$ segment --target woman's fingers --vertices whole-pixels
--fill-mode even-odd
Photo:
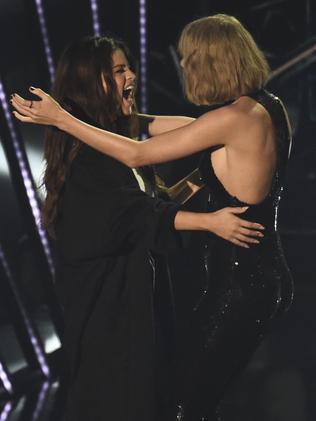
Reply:
[[[29,89],[31,93],[37,96],[42,99],[43,99],[49,95],[41,89],[40,88],[30,87]]]
[[[240,241],[251,244],[259,244],[260,242],[259,240],[252,237],[250,237],[246,235],[242,234],[238,234],[237,236],[236,234],[236,238]]]
[[[15,109],[15,111],[13,111],[13,115],[20,121],[26,123],[33,123],[37,122],[35,120],[34,113],[33,109],[24,105],[20,105],[18,102],[13,99],[12,98],[11,103]]]
[[[249,248],[249,245],[255,244],[259,244],[260,240],[263,236],[261,231],[265,228],[261,224],[249,222],[250,221],[245,221],[237,217],[238,221],[238,225],[234,232],[233,239],[233,243],[240,246],[244,247]],[[247,227],[249,228],[245,228],[245,224]]]
[[[31,123],[33,123],[34,122],[32,118],[31,117],[27,117],[20,114],[16,111],[13,111],[14,116],[19,120],[22,122]]]
[[[32,108],[36,109],[40,107],[41,103],[41,101],[37,100],[27,100],[23,98],[23,97],[16,93],[11,96],[11,101],[13,101],[14,106],[17,105],[27,108]],[[41,99],[43,100],[44,98],[48,97],[48,94],[47,94],[39,88],[35,88],[31,87],[29,89],[33,94],[37,96]]]
[[[247,236],[252,237],[260,237],[260,238],[264,237],[264,234],[260,231],[251,229],[243,228],[245,227],[240,227],[239,230],[240,233]]]
[[[12,95],[12,100],[13,100],[21,106],[30,107],[31,103],[32,103],[31,100],[27,100],[22,97],[18,94],[16,94],[16,93]]]
[[[232,213],[237,214],[244,213],[249,207],[250,206],[247,206],[243,207],[233,207],[229,208]]]
[[[249,245],[246,243],[237,239],[238,238],[234,238],[230,240],[233,244],[237,245],[244,248],[249,248]]]
[[[60,105],[51,97],[39,88],[32,88],[31,91],[42,99],[40,100],[26,100],[21,96],[16,94],[12,96],[11,101],[12,105],[19,114],[25,117],[29,117],[31,120],[23,120],[20,118],[21,121],[32,122],[32,123],[48,125],[56,125],[58,113],[61,109]]]
[[[264,230],[265,228],[264,226],[258,223],[251,222],[246,220],[240,219],[240,224],[242,227],[251,229],[256,230]]]
[[[13,100],[12,98],[11,103],[16,110],[21,114],[25,116],[33,117],[33,113],[32,108],[28,107],[24,105],[22,105],[14,99]]]
[[[238,232],[243,234],[247,236],[256,237],[262,237],[265,235],[261,232],[265,229],[264,226],[258,223],[254,223],[249,221],[244,220],[238,217],[236,217],[236,219],[238,223]]]
[[[243,227],[255,230],[264,230],[265,228],[264,226],[258,223],[252,222],[239,218],[240,224]],[[228,209],[234,214],[240,214],[245,212],[249,207],[250,206],[245,206],[247,207],[232,207]]]

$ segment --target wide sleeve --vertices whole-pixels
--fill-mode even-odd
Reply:
[[[111,213],[112,217],[111,226],[111,233],[119,238],[123,238],[132,247],[141,242],[149,249],[160,253],[169,252],[176,248],[180,245],[180,237],[174,227],[174,222],[176,214],[180,208],[177,204],[156,198],[152,198],[133,186],[126,186],[113,193],[112,198],[112,209]],[[117,204],[119,209],[115,210]]]
[[[63,256],[69,260],[88,259],[129,253],[135,247],[142,246],[160,253],[170,252],[180,246],[181,242],[179,234],[174,227],[174,219],[179,209],[179,205],[156,198],[152,198],[140,190],[131,170],[111,158],[98,153],[89,151],[74,163],[71,173],[67,180],[61,206],[61,211],[56,230],[60,250]]]

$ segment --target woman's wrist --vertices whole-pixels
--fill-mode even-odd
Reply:
[[[60,107],[57,112],[54,125],[59,129],[63,131],[67,131],[67,120],[72,117],[71,116],[68,112],[61,107]]]
[[[207,213],[203,212],[205,213],[200,213],[196,214],[198,219],[197,220],[198,223],[200,227],[200,230],[204,231],[213,232],[214,230],[215,214],[212,212]]]
[[[174,224],[176,230],[189,230],[208,231],[212,231],[213,214],[207,213],[200,213],[183,211],[179,211],[176,215]]]

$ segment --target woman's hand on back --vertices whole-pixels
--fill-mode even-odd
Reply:
[[[261,242],[258,240],[264,236],[262,232],[264,228],[261,224],[247,221],[238,217],[237,215],[244,213],[248,207],[227,207],[218,211],[207,214],[205,214],[206,218],[206,225],[209,219],[209,231],[226,240],[231,242],[236,245],[247,248],[252,244],[257,244]]]

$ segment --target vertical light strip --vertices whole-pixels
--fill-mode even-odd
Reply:
[[[1,413],[0,417],[0,421],[7,421],[13,407],[13,406],[12,402],[7,402]]]
[[[140,41],[140,109],[142,113],[147,113],[147,21],[146,4],[146,0],[139,0],[139,19]]]
[[[0,378],[2,381],[4,387],[11,395],[13,392],[13,388],[11,383],[5,370],[3,366],[0,361]]]
[[[37,421],[41,415],[43,408],[44,405],[46,400],[50,385],[48,381],[47,381],[43,383],[39,394],[38,397],[37,403],[33,414],[32,417],[31,421]]]
[[[47,237],[46,232],[42,229],[40,219],[40,209],[35,190],[32,182],[32,178],[25,161],[23,153],[18,141],[17,135],[14,126],[12,114],[9,109],[9,107],[7,99],[2,82],[0,79],[0,99],[1,103],[6,119],[10,132],[12,141],[15,151],[19,166],[23,179],[24,184],[33,215],[39,236],[44,250],[51,274],[54,276],[55,272],[54,264]]]
[[[98,1],[96,0],[90,0],[92,17],[93,23],[94,36],[100,36],[101,32],[100,28],[100,24],[98,8]]]
[[[46,377],[50,377],[50,370],[48,364],[47,364],[45,355],[35,333],[27,313],[23,304],[17,287],[14,280],[7,260],[0,245],[0,261],[4,269],[18,305],[22,315],[24,323],[30,339],[38,362],[42,372]]]
[[[47,27],[45,17],[44,9],[43,5],[42,0],[35,0],[39,22],[43,40],[47,63],[50,76],[51,85],[54,81],[55,75],[55,69],[53,57],[50,45]]]

